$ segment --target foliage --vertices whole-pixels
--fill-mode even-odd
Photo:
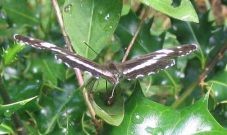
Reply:
[[[86,85],[80,87],[74,71],[55,60],[51,52],[43,50],[38,50],[13,42],[13,34],[17,33],[22,35],[31,36],[64,47],[65,43],[51,1],[1,0],[0,5],[0,70],[1,74],[0,85],[0,134],[18,134],[16,122],[21,123],[27,134],[97,134],[97,131],[101,134],[169,134],[226,134],[227,120],[226,121],[227,101],[227,68],[226,64],[227,59],[225,51],[227,47],[227,36],[226,19],[222,13],[218,17],[215,13],[218,8],[207,1],[202,6],[206,6],[207,10],[201,9],[201,3],[182,0],[177,4],[171,0],[151,0],[129,1],[113,0],[109,1],[103,0],[83,0],[79,1],[67,0],[58,0],[60,6],[66,31],[69,36],[73,49],[80,55],[100,64],[108,63],[109,61],[120,62],[124,56],[125,50],[136,34],[139,29],[138,35],[129,54],[128,59],[164,48],[176,47],[180,44],[188,44],[193,43],[198,45],[198,51],[188,56],[177,59],[176,65],[172,68],[144,78],[130,81],[124,80],[117,86],[115,95],[110,105],[108,102],[113,86],[103,79],[93,80],[86,73],[82,74]],[[90,102],[98,118],[103,122],[95,123],[88,111],[85,100]],[[85,99],[84,91],[88,92],[89,101]],[[223,9],[225,2],[221,1],[220,5]]]

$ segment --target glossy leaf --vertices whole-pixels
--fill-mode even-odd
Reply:
[[[217,102],[223,102],[227,100],[227,80],[226,78],[227,74],[227,70],[220,72],[217,74],[206,83],[208,83],[207,88],[207,89],[211,89],[215,98]]]
[[[71,40],[73,47],[79,55],[91,59],[95,59],[98,53],[107,45],[107,41],[110,41],[110,39],[117,25],[120,18],[121,11],[122,5],[122,1],[120,0],[111,1],[101,0],[91,0],[81,1],[67,0],[64,5],[63,12],[63,16],[66,30]]]
[[[193,105],[187,107],[181,110],[175,110],[169,107],[167,107],[144,98],[142,93],[139,87],[136,87],[136,91],[129,101],[126,105],[126,112],[124,120],[122,124],[118,127],[114,127],[111,133],[113,135],[117,134],[134,135],[138,135],[161,134],[202,134],[213,133],[226,134],[227,131],[218,124],[209,112],[207,108],[207,97],[202,98]]]
[[[97,115],[103,119],[106,122],[111,125],[118,126],[120,125],[124,117],[124,100],[122,96],[118,93],[118,96],[115,95],[114,100],[109,102],[114,102],[110,104],[112,105],[108,105],[108,97],[110,97],[110,95],[107,95],[107,96],[103,98],[104,97],[100,94],[96,94],[95,96],[95,100],[93,101],[92,102],[94,109]]]
[[[198,1],[182,0],[153,0],[127,1],[115,0],[111,1],[97,0],[58,0],[64,19],[64,24],[75,50],[81,55],[100,63],[120,62],[140,23],[141,14],[147,6],[142,5],[141,2],[169,16],[164,15],[157,12],[147,12],[145,20],[129,54],[128,59],[164,48],[175,47],[184,43],[196,43],[201,47],[199,51],[176,61],[176,66],[170,69],[142,79],[130,80],[122,80],[119,84],[117,89],[118,93],[115,97],[111,105],[106,105],[112,89],[112,85],[106,85],[105,80],[89,89],[88,93],[96,114],[96,118],[103,122],[98,126],[93,123],[78,85],[74,71],[55,61],[50,51],[38,50],[27,46],[19,56],[18,60],[14,61],[15,55],[16,51],[8,49],[13,43],[12,35],[16,33],[36,38],[59,45],[65,44],[51,1],[5,0],[0,0],[0,42],[2,49],[0,49],[0,70],[2,75],[2,85],[6,90],[12,102],[20,101],[38,95],[38,102],[27,104],[15,111],[29,134],[63,134],[67,135],[76,134],[99,134],[95,127],[100,127],[101,134],[124,134],[133,134],[139,130],[139,134],[199,134],[227,134],[223,129],[207,111],[207,98],[200,99],[206,90],[211,90],[210,95],[214,97],[212,113],[223,127],[227,127],[226,114],[226,88],[225,69],[227,60],[225,54],[224,58],[216,63],[207,76],[203,90],[198,84],[197,79],[206,66],[216,55],[227,39],[227,30],[225,25],[219,27],[210,16],[214,10],[210,6],[210,10],[201,11],[201,6]],[[18,134],[13,125],[15,121],[10,116],[14,111],[4,111],[0,117],[0,134]],[[200,24],[181,20],[187,19],[196,22],[197,15],[192,6],[196,7]],[[180,110],[171,109],[168,105],[179,103]],[[4,58],[7,55],[7,60],[9,64],[4,64]],[[135,86],[135,82],[139,82],[141,88]],[[87,74],[83,74],[85,84]],[[9,51],[4,55],[4,49]],[[0,98],[0,104],[4,99]],[[97,54],[92,51],[93,48]]]
[[[195,10],[192,5],[190,0],[181,0],[181,4],[179,6],[175,7],[172,5],[172,0],[140,0],[140,1],[149,6],[150,6],[155,9],[172,17],[181,20],[186,21],[190,21],[198,23],[199,22],[198,17],[195,11]]]
[[[25,100],[24,100],[9,104],[5,105],[0,105],[0,115],[4,115],[2,114],[9,116],[13,114],[14,112],[18,110],[22,107],[29,102],[30,102],[36,98],[38,97],[33,97]]]
[[[66,128],[70,128],[69,127],[68,123],[73,123],[73,121],[80,121],[81,119],[82,114],[85,110],[85,105],[83,102],[81,92],[77,89],[69,85],[64,85],[66,86],[62,89],[66,90],[64,92],[60,91],[56,91],[46,96],[42,96],[40,103],[39,103],[41,106],[40,110],[38,110],[36,117],[32,118],[37,122],[37,126],[39,127],[39,131],[44,134],[49,134],[47,133],[53,132],[55,126],[58,125],[58,121],[60,123],[62,127]],[[74,125],[69,125],[72,126]]]
[[[176,79],[174,79],[178,77],[176,76],[172,76],[167,72],[169,71],[165,71],[158,73],[158,75],[148,76],[140,80],[139,82],[141,86],[141,88],[145,97],[157,96],[162,97],[170,98],[170,97],[175,95],[180,91],[182,87],[179,82],[178,82],[180,78]],[[168,76],[166,75],[167,73],[168,75]],[[169,78],[167,77],[170,76]]]

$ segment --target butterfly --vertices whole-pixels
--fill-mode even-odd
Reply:
[[[94,62],[81,56],[59,47],[53,44],[37,39],[16,34],[14,36],[15,41],[20,42],[18,43],[29,45],[35,48],[40,49],[44,49],[49,50],[55,53],[56,57],[68,66],[74,69],[79,69],[83,71],[87,71],[89,73],[93,76],[97,78],[101,77],[104,78],[114,85],[118,84],[123,77],[129,80],[138,78],[157,73],[158,71],[166,69],[173,66],[175,62],[174,58],[176,57],[188,55],[197,49],[197,45],[193,44],[188,44],[179,46],[175,48],[164,49],[153,52],[121,63],[112,63],[105,65],[101,65]]]

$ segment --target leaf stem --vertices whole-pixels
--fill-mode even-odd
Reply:
[[[185,91],[179,99],[175,101],[172,105],[173,108],[177,108],[189,95],[193,92],[195,88],[198,84],[197,85],[198,81],[194,81],[196,82],[193,82],[187,90],[185,90]]]
[[[201,61],[201,66],[203,70],[205,66],[205,57],[201,48],[199,46],[200,57],[199,58]],[[196,36],[192,28],[190,23],[188,22],[185,23],[189,26],[188,27],[190,30],[193,37],[194,41],[196,41],[196,44],[200,46],[200,45]]]
[[[224,56],[224,54],[227,49],[227,42],[226,42],[216,55],[207,65],[203,72],[200,74],[199,79],[199,83],[202,88],[204,85],[204,81],[207,77],[207,75],[211,72],[213,68],[216,64],[217,62],[221,60]]]
[[[146,9],[142,10],[141,14],[140,17],[141,15],[141,20],[136,31],[129,44],[126,51],[124,56],[122,60],[122,62],[126,61],[127,58],[132,47],[135,42],[137,37],[138,37],[138,35],[142,27],[144,22],[147,15],[146,13]]]
[[[58,0],[52,0],[52,4],[54,8],[56,16],[57,16],[57,19],[63,35],[64,37],[65,42],[66,42],[67,47],[70,51],[74,51],[72,49],[72,45],[70,40],[65,30],[63,21],[61,12],[59,6],[58,2],[56,1]]]
[[[164,70],[164,71],[166,75],[172,83],[174,85],[175,89],[177,88],[177,84],[176,83],[172,77],[168,72]]]

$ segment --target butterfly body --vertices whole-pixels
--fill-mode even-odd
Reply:
[[[174,65],[175,64],[175,60],[173,58],[181,56],[187,55],[196,50],[198,46],[194,45],[185,45],[179,46],[175,48],[165,49],[160,50],[141,56],[131,60],[126,61],[122,63],[112,63],[105,65],[101,65],[87,59],[62,48],[56,46],[56,45],[36,39],[30,37],[26,37],[21,35],[14,35],[14,39],[19,42],[23,44],[26,44],[38,49],[43,49],[50,50],[56,54],[57,59],[61,59],[66,65],[74,69],[79,69],[83,71],[86,71],[90,73],[95,77],[97,78],[102,77],[106,79],[113,84],[117,84],[120,82],[121,78],[125,78],[129,80],[134,79],[148,75],[154,74],[161,70],[168,68]]]

